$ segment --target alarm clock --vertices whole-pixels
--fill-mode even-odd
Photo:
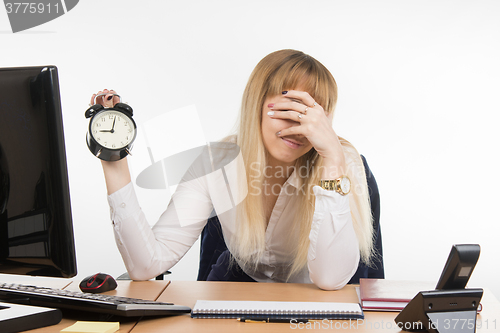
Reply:
[[[111,107],[107,108],[100,104],[95,104],[85,111],[85,117],[90,119],[87,135],[87,145],[90,151],[98,158],[105,161],[118,161],[130,154],[137,132],[136,122],[132,119],[133,111],[129,105],[122,103],[120,98],[120,102]]]

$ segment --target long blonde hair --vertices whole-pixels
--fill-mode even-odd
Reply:
[[[244,163],[244,179],[240,179],[250,191],[244,200],[237,208],[237,226],[236,239],[231,248],[232,255],[244,266],[255,269],[265,250],[265,232],[267,224],[262,197],[253,193],[251,189],[262,188],[264,177],[264,169],[267,164],[267,153],[263,143],[261,126],[262,118],[262,109],[265,99],[269,96],[279,95],[282,91],[291,90],[298,87],[302,90],[307,91],[328,114],[334,111],[337,100],[337,85],[331,73],[317,60],[299,51],[291,50],[281,50],[272,53],[261,60],[252,72],[243,95],[236,142],[241,151]],[[369,263],[373,248],[373,227],[366,178],[363,164],[358,152],[347,140],[339,138],[345,153],[347,173],[351,181],[352,191],[349,195],[351,211],[354,227],[359,243],[362,262]],[[321,167],[324,162],[314,148],[295,161],[295,170],[308,169],[307,175],[300,178],[302,191],[298,191],[299,203],[296,207],[297,211],[293,225],[298,227],[299,239],[290,268],[288,279],[306,266],[309,243],[309,236],[315,205],[315,197],[312,191],[313,186],[319,184]]]

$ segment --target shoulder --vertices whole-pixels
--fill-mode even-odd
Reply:
[[[208,149],[207,153],[209,154],[212,168],[219,169],[229,164],[237,158],[240,153],[240,147],[236,143],[236,141],[230,140],[226,141],[222,140],[223,141],[213,142],[209,143]]]

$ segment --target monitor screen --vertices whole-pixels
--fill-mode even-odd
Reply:
[[[76,275],[76,263],[67,169],[57,68],[53,66],[10,68],[0,68],[0,273],[56,277],[72,277]]]

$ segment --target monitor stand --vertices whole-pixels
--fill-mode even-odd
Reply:
[[[58,324],[62,318],[61,310],[28,305],[23,305],[0,302],[0,325],[2,333],[10,333],[23,331],[48,326]]]

